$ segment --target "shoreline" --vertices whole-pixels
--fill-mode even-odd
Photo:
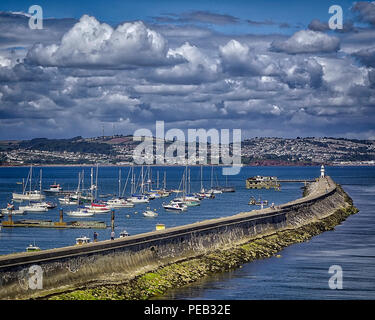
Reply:
[[[55,168],[62,167],[60,168],[69,167],[95,167],[97,164],[45,164],[41,165],[37,164],[32,164],[33,167],[38,168]],[[259,165],[243,164],[240,168],[247,167],[302,167],[320,167],[320,164],[308,165],[289,164],[281,165],[283,164],[271,165]],[[324,164],[325,167],[375,167],[375,164]],[[207,164],[203,165],[197,164],[189,164],[188,167],[201,167],[199,166],[208,167],[212,166],[217,167],[231,167],[230,165],[218,164],[213,165]],[[159,167],[183,167],[186,165],[180,164],[172,165],[153,164],[149,165],[144,165],[142,166]],[[31,165],[0,165],[0,169],[3,168],[30,168]],[[132,167],[132,164],[123,165],[107,164],[99,164],[99,167]],[[134,167],[140,167],[143,165],[137,165]]]

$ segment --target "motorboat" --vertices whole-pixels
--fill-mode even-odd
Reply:
[[[12,215],[23,214],[25,213],[24,210],[18,209],[15,208],[14,204],[10,203],[8,203],[7,206],[7,208],[3,209],[1,209],[1,215]]]
[[[81,237],[76,238],[76,245],[82,245],[90,243],[91,239],[85,236],[81,236]]]
[[[94,213],[93,212],[89,212],[86,207],[81,207],[74,211],[71,211],[67,212],[67,215],[74,217],[90,217],[94,215]]]
[[[108,207],[111,208],[127,208],[134,207],[134,203],[131,202],[121,198],[114,198],[116,199],[111,199],[105,202]]]
[[[142,216],[149,217],[154,217],[158,216],[158,213],[157,213],[155,208],[154,211],[150,210],[150,208],[146,208],[148,209],[142,213],[144,215]]]
[[[120,232],[120,236],[119,234],[120,238],[122,238],[130,236],[128,232],[126,230],[122,230],[124,231]]]
[[[44,189],[43,192],[48,195],[53,196],[53,195],[57,195],[63,192],[63,188],[58,183],[57,185],[56,183],[52,185],[51,184],[49,189]]]
[[[67,205],[78,205],[78,199],[74,199],[70,196],[66,196],[63,198],[58,198],[58,199],[60,203],[60,204]]]
[[[211,188],[213,189],[208,190],[207,193],[209,194],[213,194],[211,193],[215,194],[219,194],[223,193],[221,189]]]
[[[96,203],[91,203],[91,205],[86,206],[88,212],[91,213],[106,213],[110,212],[111,208],[109,208],[106,204]]]
[[[187,206],[185,203],[177,201],[171,201],[171,202],[167,204],[163,203],[162,205],[164,209],[168,210],[177,211],[186,211],[188,207]]]
[[[47,212],[48,210],[48,208],[42,204],[40,203],[30,203],[30,204],[25,206],[21,206],[20,205],[19,210],[23,210],[25,212]]]
[[[149,198],[147,196],[140,194],[141,195],[133,194],[132,197],[128,198],[128,200],[135,204],[144,203],[149,203]]]
[[[43,202],[37,203],[38,205],[46,207],[48,209],[53,209],[57,207],[57,205],[53,202],[47,201],[49,202]]]
[[[30,244],[29,245],[26,249],[27,252],[31,252],[40,251],[42,250],[37,246],[34,244],[35,245]]]

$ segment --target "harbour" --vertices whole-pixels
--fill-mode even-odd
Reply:
[[[173,194],[167,198],[157,198],[148,203],[141,203],[132,208],[115,208],[115,232],[117,236],[124,229],[133,234],[154,230],[157,223],[163,223],[167,228],[211,218],[225,216],[230,212],[249,211],[248,201],[251,195],[260,196],[276,204],[286,202],[298,196],[300,192],[300,184],[290,184],[284,188],[282,192],[275,194],[273,190],[263,190],[252,193],[245,189],[245,179],[260,170],[245,167],[241,172],[241,176],[229,177],[229,183],[235,187],[236,192],[217,194],[215,199],[207,199],[202,201],[200,206],[192,207],[181,213],[174,211],[166,211],[163,207],[163,202],[168,202],[178,195]],[[52,229],[43,228],[36,234],[33,230],[39,230],[32,228],[19,228],[15,229],[3,227],[0,234],[1,254],[23,251],[30,241],[35,241],[43,249],[53,248],[73,244],[75,238],[81,235],[81,230],[59,228],[55,233]],[[79,173],[85,170],[85,187],[89,186],[91,176],[90,167],[43,167],[43,184],[44,188],[57,182],[67,190],[73,190],[77,188],[77,178]],[[1,173],[0,184],[0,204],[3,209],[11,199],[11,193],[21,186],[16,184],[20,177],[26,177],[29,170],[28,166],[22,168],[0,168]],[[14,222],[27,218],[33,220],[44,220],[59,221],[59,208],[64,209],[64,221],[69,223],[78,219],[67,215],[67,212],[73,210],[78,205],[59,205],[56,197],[47,196],[47,200],[56,202],[59,206],[46,212],[38,212],[12,216]],[[99,167],[98,183],[99,187],[98,194],[109,194],[118,193],[118,167]],[[161,187],[165,170],[168,189],[178,189],[185,169],[184,167],[153,167],[155,187],[158,170]],[[203,167],[203,176],[202,183],[206,190],[219,185],[225,186],[226,182],[219,167],[214,167],[214,180],[211,176],[212,167]],[[201,190],[201,167],[191,167],[191,191],[197,192]],[[110,213],[105,214],[96,214],[92,217],[78,218],[82,221],[92,221],[99,220],[110,226]],[[149,207],[160,214],[154,218],[145,218],[142,214]],[[99,240],[109,239],[111,230],[108,228],[99,230]],[[307,168],[307,177],[315,177],[320,170],[316,168]],[[122,187],[125,185],[129,167],[122,167]],[[127,196],[131,194],[131,186],[128,181],[127,190]],[[265,169],[259,171],[277,172],[274,168]],[[4,215],[1,222],[7,222],[8,216]],[[86,235],[92,238],[92,231],[86,231]],[[232,201],[236,202],[236,208],[233,208]],[[37,166],[34,171],[40,171]],[[137,168],[138,175],[141,168]]]
[[[199,255],[202,249],[213,253],[219,248],[228,246],[232,247],[240,241],[269,234],[278,230],[298,229],[302,221],[309,223],[314,220],[332,216],[334,220],[326,220],[330,229],[338,222],[345,219],[347,215],[354,213],[356,209],[352,207],[350,198],[346,196],[342,188],[336,185],[331,178],[325,176],[323,169],[320,178],[307,187],[307,195],[299,199],[265,209],[242,212],[232,215],[206,220],[201,219],[191,224],[185,224],[175,227],[168,227],[136,235],[128,235],[123,239],[114,237],[114,210],[111,215],[111,240],[106,240],[91,244],[82,244],[78,247],[70,246],[48,250],[42,250],[38,252],[19,255],[11,255],[0,258],[0,267],[7,279],[6,289],[3,293],[16,297],[21,293],[12,284],[12,269],[17,265],[26,267],[34,259],[36,263],[42,261],[42,268],[50,270],[45,275],[48,279],[49,287],[42,291],[47,293],[52,289],[56,293],[58,289],[54,282],[66,273],[65,281],[69,281],[71,287],[83,285],[87,281],[100,278],[110,282],[106,275],[120,270],[126,265],[126,272],[122,277],[132,275],[142,265],[143,273],[153,269],[155,262],[161,266],[187,258],[191,259]],[[76,264],[80,272],[73,275],[65,272],[64,266],[67,262],[68,266],[72,263]],[[313,224],[307,229],[306,237],[320,233]],[[297,241],[293,237],[285,243]],[[60,256],[65,257],[59,263]],[[79,238],[88,239],[85,235]],[[91,264],[92,259],[97,262]],[[286,233],[286,239],[290,236]]]
[[[263,168],[246,168],[241,174],[241,179],[233,179],[232,184],[236,187],[236,192],[219,194],[214,200],[206,200],[202,202],[201,206],[189,208],[188,212],[178,213],[158,210],[159,214],[157,218],[147,218],[139,214],[141,210],[135,212],[134,208],[125,208],[116,212],[116,222],[114,226],[117,239],[121,232],[125,229],[130,232],[128,235],[134,236],[146,232],[169,230],[175,226],[182,226],[190,222],[197,222],[212,218],[228,216],[228,212],[235,213],[232,206],[228,205],[231,198],[238,202],[237,208],[246,208],[246,211],[252,210],[249,206],[246,201],[251,195],[258,196],[260,193],[262,198],[266,198],[274,202],[278,205],[289,201],[301,195],[301,183],[289,183],[284,186],[281,191],[269,190],[247,190],[244,182],[247,177],[252,175],[255,170],[265,175],[272,174],[277,169],[283,178],[287,176],[291,178],[295,178],[303,173],[307,179],[313,179],[314,175],[319,171],[319,167],[309,168],[272,168],[267,167]],[[91,237],[92,232],[88,233],[72,229],[56,230],[53,233],[57,239],[59,235],[63,235],[68,246],[73,246],[75,237]],[[173,180],[176,185],[181,182],[181,176],[185,169],[184,167],[170,169],[170,182],[173,187]],[[17,230],[21,234],[28,233],[34,228],[3,228],[0,234],[0,239],[4,241],[4,236]],[[109,239],[111,228],[99,230],[99,241]],[[334,174],[345,175],[341,168],[330,167],[327,171]],[[202,182],[209,184],[211,179],[209,172],[210,168],[206,168],[202,171],[207,172]],[[99,215],[110,226],[110,214]],[[162,199],[156,199],[151,201],[153,209],[156,203],[162,204]],[[202,217],[202,212],[208,212],[212,210],[211,216]],[[108,175],[108,171],[105,175],[115,177],[118,168],[112,170],[112,175]],[[228,204],[226,211],[217,210],[218,207],[224,206]],[[139,209],[146,208],[151,204],[139,204]],[[36,230],[51,233],[52,229],[42,229],[35,229]],[[24,251],[25,247],[25,243],[33,243],[29,239],[28,242],[24,242],[20,251]],[[201,186],[199,177],[195,184],[197,189]],[[194,173],[198,178],[200,174],[200,169],[198,168]],[[40,238],[35,243],[44,250],[41,244]],[[139,232],[134,232],[134,226],[139,227]],[[107,233],[108,237],[103,237],[103,233]],[[172,178],[173,169],[176,177]],[[51,248],[57,248],[60,246],[55,245]],[[354,170],[347,167],[345,170]],[[243,199],[241,204],[238,200]],[[242,196],[237,198],[238,194]],[[170,217],[174,218],[168,221]],[[65,238],[69,235],[69,239]],[[126,214],[119,214],[121,212]]]

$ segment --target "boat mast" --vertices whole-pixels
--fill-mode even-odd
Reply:
[[[132,165],[132,170],[131,185],[131,193],[133,196],[134,192],[134,165]]]
[[[164,183],[163,188],[165,191],[166,189],[166,171],[164,171],[164,180],[163,185]]]
[[[203,191],[203,165],[201,165],[201,188],[200,189],[202,193]]]
[[[40,195],[42,191],[42,169],[40,169]]]
[[[29,185],[30,192],[31,194],[32,188],[31,184],[32,182],[32,166],[31,164],[30,171],[30,182],[29,180],[30,187]]]
[[[93,168],[91,168],[91,185],[90,189],[91,193],[91,198],[93,198]]]
[[[97,164],[96,175],[95,190],[95,199],[97,199],[98,182],[98,162]]]
[[[120,192],[121,188],[121,169],[119,169],[119,179],[118,183],[119,181],[118,190],[118,196],[120,199],[121,194],[120,196],[121,190]]]
[[[141,193],[143,196],[144,190],[144,184],[143,186],[144,178],[143,170],[143,166],[142,164],[141,171]]]

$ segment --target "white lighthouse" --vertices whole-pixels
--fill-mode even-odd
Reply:
[[[321,174],[321,176],[319,177],[324,178],[325,176],[325,170],[324,165],[322,165],[320,170]]]

